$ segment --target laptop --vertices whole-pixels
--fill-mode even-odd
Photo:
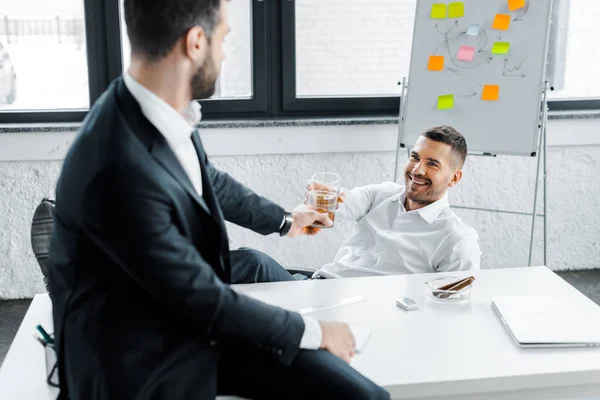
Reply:
[[[586,298],[578,299],[569,299],[539,296],[504,296],[492,298],[492,306],[510,334],[519,347],[527,348],[546,347],[589,347],[600,346],[600,307]]]

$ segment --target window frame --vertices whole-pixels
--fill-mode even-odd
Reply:
[[[252,77],[253,97],[249,99],[222,99],[201,101],[204,120],[265,119],[280,118],[398,116],[400,96],[365,97],[296,97],[296,16],[294,0],[277,1],[252,0]],[[84,9],[90,104],[94,103],[109,86],[111,81],[122,74],[121,35],[119,0],[84,0]],[[36,110],[0,111],[0,124],[82,122],[89,109],[58,109],[54,110]],[[579,111],[600,110],[600,97],[548,100],[549,111]]]

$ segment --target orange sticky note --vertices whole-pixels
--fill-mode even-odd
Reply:
[[[508,7],[510,11],[514,11],[522,8],[526,6],[526,1],[524,0],[508,0]]]
[[[436,56],[434,55],[429,57],[428,68],[428,70],[433,71],[442,71],[444,67],[444,56]]]
[[[499,85],[484,85],[484,86],[482,94],[482,100],[487,101],[497,101],[499,98]]]
[[[504,30],[505,31],[509,29],[510,22],[511,20],[511,16],[507,14],[496,14],[495,18],[493,22],[492,27],[494,29],[500,30]]]

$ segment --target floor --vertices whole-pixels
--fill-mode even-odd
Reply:
[[[4,358],[22,320],[31,300],[12,300],[8,301],[0,301],[0,366]],[[568,271],[556,272],[560,276],[590,298],[595,302],[600,305],[600,269],[576,271]]]

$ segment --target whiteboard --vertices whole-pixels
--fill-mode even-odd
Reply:
[[[413,42],[407,92],[403,101],[403,119],[400,123],[399,144],[410,148],[425,128],[436,125],[451,125],[466,137],[469,152],[498,154],[535,155],[538,139],[552,4],[552,0],[525,0],[522,8],[509,11],[509,0],[463,0],[459,2],[432,0],[417,0]],[[445,5],[447,19],[432,18],[432,8]],[[493,51],[496,42],[509,42],[508,53],[496,55]],[[449,105],[438,96],[453,95],[453,108],[438,109]],[[501,22],[508,23],[508,30],[493,29],[497,14],[501,14],[495,27],[504,28]],[[440,57],[430,59],[430,56],[443,56],[443,66],[436,65]],[[450,3],[463,3],[464,16],[460,18],[460,5]],[[494,85],[499,87],[497,100],[494,100]],[[504,52],[500,44],[496,52]],[[467,46],[460,56],[461,46]],[[471,56],[469,46],[474,52]],[[450,10],[454,13],[450,19]]]

